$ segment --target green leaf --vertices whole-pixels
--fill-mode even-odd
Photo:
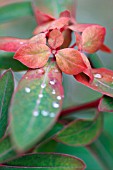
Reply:
[[[33,15],[32,9],[31,2],[22,2],[20,3],[15,3],[4,6],[1,6],[0,9],[0,23],[8,22],[12,20],[17,19],[24,16]]]
[[[82,146],[87,145],[91,143],[99,136],[102,129],[103,122],[103,118],[102,114],[98,114],[100,115],[93,120],[94,121],[89,120],[85,120],[79,119],[73,121],[67,125],[66,126],[65,128],[58,133],[55,137],[56,140],[67,145],[72,146]]]
[[[83,161],[78,158],[73,156],[60,154],[54,153],[40,153],[38,154],[30,154],[22,156],[22,157],[6,163],[6,166],[4,166],[0,167],[0,169],[4,170],[6,169],[11,170],[9,169],[16,170],[17,168],[17,167],[22,170],[27,168],[31,170],[36,169],[44,169],[49,170],[53,168],[53,169],[58,170],[66,169],[73,170],[84,170],[86,166],[85,165]]]
[[[33,146],[37,141],[38,143],[43,136],[49,131],[56,121],[58,117],[62,107],[63,88],[62,85],[62,77],[61,73],[59,69],[54,61],[51,61],[44,67],[40,69],[30,70],[24,75],[19,84],[16,90],[12,101],[12,105],[10,109],[10,113],[12,118],[11,121],[11,135],[14,142],[16,146],[19,151],[26,150]]]
[[[7,69],[11,68],[12,70],[17,71],[27,70],[28,68],[26,66],[22,64],[18,61],[13,59],[13,57],[14,53],[7,52],[1,51],[0,52],[0,69]]]
[[[2,76],[0,79],[0,137],[1,139],[4,135],[5,131],[7,127],[8,119],[8,110],[10,102],[14,88],[14,82],[12,72],[11,70],[7,70]]]
[[[9,138],[10,137],[7,137],[3,139],[0,143],[0,163],[3,163],[7,161],[13,159],[11,158],[15,158],[16,154],[17,155],[15,151],[14,152],[14,147],[13,147]]]
[[[95,53],[93,54],[88,54],[89,61],[90,61],[92,66],[95,68],[99,68],[103,67],[103,64],[101,60],[97,54]]]
[[[108,96],[106,96],[104,95],[102,99],[101,99],[98,107],[99,111],[108,112],[113,112],[113,98]]]

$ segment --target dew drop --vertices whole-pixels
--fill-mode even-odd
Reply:
[[[53,88],[52,93],[52,94],[56,94],[56,92]]]
[[[39,112],[38,111],[34,111],[33,114],[36,118],[39,114]]]
[[[58,71],[58,69],[55,69],[54,72],[57,73]]]
[[[44,74],[45,72],[45,70],[43,69],[38,69],[38,73],[40,74]]]
[[[37,100],[36,104],[37,102],[38,106],[40,104],[40,100]]]
[[[51,80],[50,79],[50,84],[53,85],[55,85],[56,81],[55,79]]]
[[[54,108],[59,108],[59,103],[57,102],[53,102],[52,105]]]
[[[96,78],[100,78],[98,79],[102,78],[102,75],[100,74],[95,74],[94,77]]]
[[[44,116],[48,116],[49,113],[47,113],[49,112],[44,110],[40,113]]]
[[[41,83],[41,88],[45,88],[46,86],[46,84],[44,82],[42,85]]]
[[[26,87],[25,90],[27,93],[30,93],[31,89],[30,91],[30,88]]]
[[[61,96],[57,96],[57,99],[60,100],[62,99]]]
[[[39,98],[42,98],[43,96],[43,94],[39,94]]]
[[[25,78],[26,79],[28,79],[27,75]]]
[[[54,114],[53,112],[48,115],[51,117],[55,117],[55,112]]]

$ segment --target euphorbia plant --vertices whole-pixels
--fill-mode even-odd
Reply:
[[[94,68],[92,57],[96,58],[96,52],[100,50],[111,54],[111,50],[104,43],[106,32],[105,27],[97,24],[82,24],[77,22],[70,12],[66,10],[60,13],[58,18],[42,12],[33,3],[31,6],[38,25],[35,29],[31,38],[27,39],[23,39],[11,37],[0,37],[0,47],[1,53],[0,68],[2,69],[11,68],[1,75],[0,82],[0,111],[1,117],[0,121],[1,127],[0,135],[1,139],[1,147],[0,151],[1,155],[0,160],[1,164],[0,169],[14,169],[18,166],[19,169],[26,167],[31,169],[44,167],[58,169],[78,169],[82,170],[86,168],[86,166],[84,162],[78,158],[67,155],[62,155],[58,153],[46,153],[41,151],[48,151],[46,152],[54,151],[58,141],[70,146],[87,146],[94,142],[99,136],[102,131],[103,123],[103,114],[101,111],[113,112],[113,108],[111,104],[113,95],[113,71],[103,68]],[[64,95],[62,81],[62,73],[73,75],[76,80],[86,86],[103,94],[102,98],[100,98],[93,102],[78,106],[62,110],[62,106]],[[22,77],[13,93],[14,83],[13,81],[12,70],[28,70]],[[76,117],[76,113],[82,110],[85,112],[88,110],[90,115],[90,109],[93,109],[93,117],[89,119],[89,118],[82,119]],[[6,61],[4,56],[8,56],[10,61],[8,66],[2,63],[8,62],[6,57]],[[75,39],[75,42],[71,43],[72,35]],[[7,117],[9,116],[8,129],[7,126]],[[15,67],[11,62],[17,64]],[[73,116],[73,112],[75,112],[75,116]],[[21,155],[26,152],[26,155]],[[14,158],[19,157],[21,158],[14,159]]]

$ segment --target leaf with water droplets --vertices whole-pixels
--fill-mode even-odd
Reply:
[[[90,120],[78,119],[73,121],[65,126],[64,129],[63,129],[59,132],[58,133],[55,137],[56,141],[63,143],[70,146],[82,146],[87,145],[93,142],[100,134],[102,130],[103,122],[103,115],[100,113],[98,113],[98,114],[94,120]]]
[[[81,75],[81,73],[75,76],[74,76],[77,81],[92,89],[97,91],[108,96],[109,96],[113,97],[113,71],[103,68],[98,68],[100,69],[92,69],[92,73],[94,77],[94,80],[91,82],[90,83],[86,75],[82,73]]]
[[[53,30],[49,33],[49,35],[48,42],[50,46],[54,49],[58,48],[59,47],[63,44],[64,39],[62,34],[59,30],[55,29]]]
[[[65,154],[51,153],[36,153],[34,154],[29,154],[23,155],[23,156],[12,161],[6,162],[6,164],[1,167],[0,168],[0,169],[4,170],[6,169],[10,170],[14,170],[21,169],[19,170],[30,169],[30,170],[37,169],[44,169],[49,170],[53,169],[56,170],[60,169],[59,170],[63,169],[68,170],[68,169],[75,170],[84,170],[86,167],[85,163],[80,159],[74,156],[69,155]]]
[[[8,121],[8,111],[10,103],[10,102],[14,88],[14,82],[12,72],[11,70],[7,70],[0,78],[0,138],[2,138],[3,137],[7,127]]]
[[[18,49],[19,48],[28,41],[24,39],[15,38],[11,37],[0,37],[0,50],[3,50],[9,52],[16,52]]]
[[[36,43],[31,43],[27,44],[18,49],[14,56],[14,59],[18,60],[25,65],[30,68],[39,68],[44,66],[47,62],[51,53],[49,47],[44,44]]]
[[[104,40],[106,32],[105,28],[101,26],[95,25],[94,26],[90,26],[85,29],[82,34],[82,39],[81,46],[83,51],[91,54],[94,53],[101,48],[101,47],[104,42]]]
[[[35,143],[39,142],[42,137],[49,131],[56,121],[58,117],[62,107],[63,90],[62,83],[62,76],[60,71],[55,62],[51,61],[50,62],[46,64],[46,66],[40,69],[30,70],[24,75],[19,84],[15,92],[10,110],[11,124],[11,133],[12,139],[18,151],[26,150],[33,146]],[[56,97],[61,96],[61,99]],[[54,89],[54,94],[53,92]]]
[[[87,67],[84,62],[82,58],[81,53],[77,50],[70,48],[64,48],[66,49],[59,50],[56,55],[55,54],[56,60],[58,65],[61,70],[62,71],[67,74],[70,74],[75,75],[79,73],[84,71]]]
[[[101,99],[98,107],[99,111],[106,112],[113,112],[113,98],[108,96],[106,96],[104,95]]]

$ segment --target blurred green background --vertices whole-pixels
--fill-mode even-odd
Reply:
[[[100,140],[97,140],[96,147],[99,149],[98,154],[94,156],[94,155],[89,154],[92,152],[82,147],[75,148],[66,146],[62,144],[59,144],[56,150],[57,152],[61,152],[75,155],[81,158],[86,162],[87,166],[87,170],[113,170],[113,143],[112,145],[113,137],[112,124],[113,118],[113,114],[111,113],[105,113],[104,132],[104,138],[103,136],[98,139]],[[113,51],[113,30],[112,32],[113,24],[113,0],[78,0],[77,5],[77,13],[76,15],[78,22],[83,23],[95,23],[100,24],[106,27],[107,29],[107,33],[105,41],[106,45],[108,45]],[[76,82],[74,78],[72,76],[64,75],[63,83],[65,91],[65,97],[63,107],[65,108],[71,106],[76,105],[94,100],[102,96],[101,94],[90,89]],[[35,27],[36,27],[36,23],[34,17],[29,15],[29,16],[22,17],[9,22],[0,24],[0,36],[12,36],[22,38],[28,38],[32,36],[32,33]],[[113,54],[108,54],[100,52],[98,52],[99,55],[105,67],[110,68],[108,69],[113,69]],[[101,153],[102,152],[104,158],[102,158],[98,159],[99,150]],[[0,0],[0,4],[6,3],[11,1]],[[102,160],[106,162],[105,165],[102,162]],[[60,4],[64,1],[60,0]],[[37,5],[39,1],[37,0]],[[107,133],[107,137],[105,137],[106,135]]]

